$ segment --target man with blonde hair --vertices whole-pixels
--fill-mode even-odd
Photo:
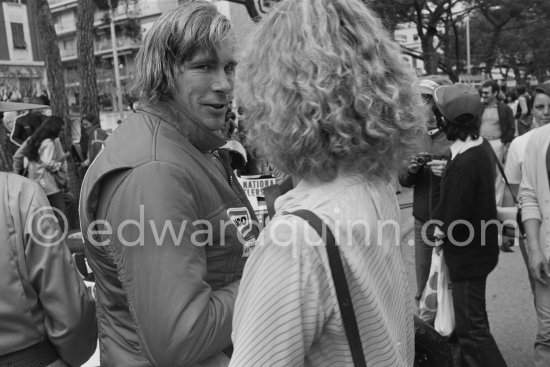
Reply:
[[[216,11],[215,6],[205,1],[194,1],[186,4],[160,18],[148,32],[136,61],[134,92],[140,98],[139,108],[106,140],[104,148],[90,166],[83,183],[81,201],[81,226],[86,242],[86,254],[97,281],[98,313],[102,366],[191,366],[213,359],[229,359],[221,352],[230,347],[234,304],[243,267],[258,230],[250,224],[256,220],[252,208],[224,158],[216,150],[225,144],[220,132],[225,124],[226,110],[232,94],[235,64],[233,35],[229,21]]]

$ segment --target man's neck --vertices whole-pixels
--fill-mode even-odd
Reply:
[[[489,101],[486,105],[486,107],[490,107],[490,108],[498,106],[497,105],[497,100],[495,99],[496,100]]]

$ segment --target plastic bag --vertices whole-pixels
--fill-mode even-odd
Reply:
[[[437,252],[435,247],[432,253],[431,264],[428,281],[425,286],[419,305],[419,315],[422,320],[432,325],[434,324],[438,304],[437,291],[438,280],[441,264],[441,256]]]
[[[444,261],[443,250],[440,254],[440,270],[437,285],[437,309],[434,326],[435,330],[442,336],[449,336],[455,328],[455,318],[452,295],[451,284],[448,269]]]

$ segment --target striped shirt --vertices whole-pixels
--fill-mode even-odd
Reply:
[[[235,348],[230,367],[299,366],[352,366],[353,364],[338,305],[325,248],[316,232],[299,218],[281,213],[302,209],[309,209],[321,217],[333,232],[340,249],[361,336],[365,356],[369,367],[399,367],[412,366],[414,357],[414,332],[412,303],[409,299],[406,286],[407,282],[399,247],[399,208],[392,188],[384,183],[374,184],[357,177],[340,177],[329,183],[314,184],[301,181],[297,187],[277,200],[276,205],[278,214],[263,231],[246,265],[236,303],[232,335]]]

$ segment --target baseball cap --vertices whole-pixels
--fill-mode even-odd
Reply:
[[[45,105],[38,104],[24,103],[1,101],[0,102],[0,112],[4,112],[15,111],[24,110],[39,109],[50,108],[49,106]]]
[[[433,95],[434,90],[438,87],[444,85],[451,85],[452,83],[447,77],[439,75],[431,75],[422,77],[418,85],[418,91],[422,94],[429,95]]]
[[[459,85],[445,86],[441,86],[435,89],[434,94],[434,101],[437,108],[446,119],[453,122],[461,115],[468,114],[475,116],[479,116],[483,110],[483,106],[478,91],[472,87],[458,84]]]
[[[422,80],[421,80],[418,86],[418,89],[421,94],[432,95],[434,91],[438,86],[439,88],[439,84],[434,81],[428,79],[424,79]]]
[[[550,81],[547,81],[543,83],[538,85],[535,89],[535,92],[541,92],[549,96],[550,96]]]

